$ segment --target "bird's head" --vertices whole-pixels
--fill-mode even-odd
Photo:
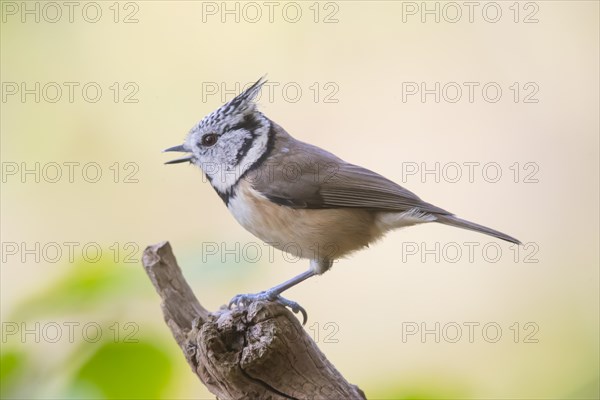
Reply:
[[[254,101],[262,86],[266,82],[263,77],[233,99],[205,117],[191,129],[182,145],[175,146],[165,150],[190,153],[189,155],[166,163],[171,164],[185,162],[190,162],[200,167],[216,190],[222,194],[227,193],[246,171],[256,163],[267,150],[271,123],[269,119],[259,112]]]

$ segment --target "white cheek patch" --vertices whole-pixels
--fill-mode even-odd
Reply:
[[[218,144],[219,148],[215,149],[212,163],[212,171],[210,175],[212,184],[220,193],[225,193],[236,184],[244,172],[240,165],[236,165],[236,155],[238,150],[245,140],[244,135],[239,134],[237,135],[228,135],[220,140]]]
[[[203,170],[211,179],[211,183],[219,192],[224,193],[228,192],[239,180],[247,170],[253,166],[267,150],[268,142],[269,138],[268,133],[269,127],[265,127],[254,132],[255,136],[253,139],[247,131],[244,135],[241,131],[233,132],[222,137],[219,141],[209,157],[201,157],[210,161],[202,163],[200,166]],[[252,138],[249,149],[243,157],[238,163],[237,157],[240,150],[246,143],[248,138]]]
[[[242,170],[242,174],[244,173],[257,162],[267,149],[269,139],[268,130],[268,126],[254,133],[257,135],[254,139],[251,147],[243,158],[240,160],[239,165]]]

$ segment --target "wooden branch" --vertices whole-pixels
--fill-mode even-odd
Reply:
[[[365,395],[358,387],[348,383],[323,354],[292,313],[280,304],[269,302],[253,302],[246,308],[230,310],[224,307],[214,313],[210,313],[200,305],[183,276],[168,241],[147,247],[143,256],[143,265],[162,300],[162,308],[165,320],[192,369],[209,390],[220,399],[365,399]]]

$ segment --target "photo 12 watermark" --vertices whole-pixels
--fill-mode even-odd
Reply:
[[[404,81],[401,85],[401,102],[406,103],[471,103],[487,103],[492,104],[507,101],[522,104],[536,104],[540,102],[539,96],[540,86],[537,82],[531,81],[521,82],[517,81],[506,83],[491,81],[484,82],[474,81],[466,81],[460,82],[454,81],[444,82],[436,81],[430,82]]]
[[[114,23],[133,24],[139,23],[140,9],[141,2],[121,1],[0,1],[1,21],[5,24],[13,24],[17,23],[24,24],[30,23],[43,24],[50,24],[65,23],[72,24],[80,22],[88,24],[96,24],[100,22],[107,21]]]
[[[109,102],[125,104],[139,104],[139,84],[133,81],[104,83],[92,81],[80,82],[76,81],[48,82],[2,81],[1,86],[1,103],[57,103],[61,104],[70,103],[84,103],[93,104],[101,102]]]
[[[499,262],[506,262],[530,264],[536,264],[540,262],[539,257],[540,245],[535,242],[527,242],[520,245],[514,244],[506,244],[500,241],[470,242],[425,242],[403,241],[400,249],[401,259],[403,263],[448,263],[453,264],[462,262],[472,264],[479,263],[495,264]]]
[[[94,241],[83,242],[77,241],[33,241],[29,242],[21,241],[1,241],[0,246],[0,257],[5,268],[13,264],[36,263],[55,264],[59,263],[66,264],[71,264],[81,260],[87,263],[97,263],[101,261],[111,262],[117,264],[139,264],[141,260],[141,246],[137,243],[132,241],[124,242],[115,242],[106,246]]]
[[[285,263],[307,262],[305,260],[322,259],[332,260],[335,264],[338,260],[340,245],[334,241],[325,244],[316,242],[308,245],[292,241],[288,242],[239,242],[202,242],[200,248],[201,254],[200,258],[203,263],[211,262],[230,263],[248,263],[252,264],[261,263],[277,263],[279,254]]]
[[[317,24],[336,24],[340,22],[340,3],[332,1],[249,1],[202,1],[201,6],[201,22],[240,23],[252,24],[261,23],[278,23],[295,24],[301,22],[311,22]]]
[[[401,1],[401,19],[403,23],[411,22],[430,23],[466,23],[470,24],[479,23],[494,24],[504,21],[512,21],[513,23],[536,24],[540,22],[539,16],[540,6],[538,2],[524,1],[435,1]]]
[[[26,162],[6,161],[0,164],[0,179],[3,184],[10,183],[32,184],[47,183],[51,184],[70,183],[91,183],[106,182],[132,184],[140,181],[138,175],[140,168],[138,163],[130,161],[121,162],[117,161],[109,164],[91,161],[87,162],[69,161]]]
[[[424,183],[430,182],[441,183],[496,183],[505,182],[531,184],[536,184],[540,182],[540,166],[537,162],[531,161],[498,162],[494,161],[473,161],[421,162],[405,161],[400,163],[401,177],[401,183],[417,182]]]
[[[514,343],[535,344],[539,343],[538,335],[540,328],[536,322],[514,322],[507,324],[492,321],[476,322],[472,321],[460,322],[415,322],[412,321],[408,322],[402,322],[401,329],[401,337],[402,343],[486,343],[494,344],[503,341],[510,341]]]
[[[76,321],[62,321],[26,322],[4,321],[2,325],[1,343],[5,344],[10,342],[31,343],[72,343],[79,342],[96,343],[102,340],[109,340],[116,343],[139,343],[137,335],[139,331],[139,325],[134,322],[120,322],[116,321],[107,323],[91,321],[84,322]]]
[[[261,88],[256,97],[256,102],[273,103],[282,101],[289,103],[297,103],[303,99],[310,102],[326,104],[335,104],[339,103],[339,95],[340,87],[338,83],[334,81],[326,81],[322,82],[316,81],[305,83],[292,81],[282,82],[268,80],[262,84]],[[255,82],[202,82],[201,86],[202,100],[204,103],[211,100],[217,100],[222,103],[229,101],[250,87]]]

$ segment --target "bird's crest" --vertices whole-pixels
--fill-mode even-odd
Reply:
[[[204,118],[199,124],[199,128],[209,126],[219,125],[222,121],[235,120],[256,111],[256,104],[254,101],[266,81],[265,75],[248,88],[231,100]]]

